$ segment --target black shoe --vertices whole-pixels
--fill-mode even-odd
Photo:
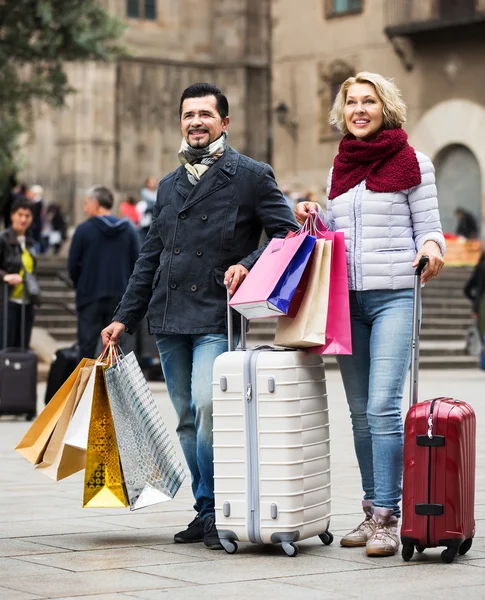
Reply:
[[[204,539],[204,522],[200,518],[198,514],[195,519],[188,525],[186,530],[177,533],[174,537],[174,541],[178,543],[189,543],[202,542]]]
[[[207,548],[215,550],[218,549],[223,549],[222,545],[219,538],[215,523],[215,515],[211,514],[203,521],[204,529],[204,533],[203,540],[204,544]]]

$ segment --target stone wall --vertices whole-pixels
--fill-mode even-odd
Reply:
[[[83,190],[96,182],[115,187],[118,198],[138,193],[145,178],[150,175],[160,178],[178,165],[177,154],[181,139],[178,118],[179,97],[184,88],[197,81],[210,81],[220,86],[229,98],[231,121],[228,140],[236,149],[260,160],[268,160],[270,107],[269,26],[269,0],[158,0],[158,16],[156,22],[125,18],[128,28],[123,41],[132,49],[129,57],[111,64],[89,63],[66,66],[70,82],[77,91],[68,98],[65,109],[53,110],[43,105],[34,106],[33,128],[25,138],[23,155],[25,166],[22,176],[29,183],[43,184],[47,202],[60,202],[73,223],[81,221]],[[118,0],[101,0],[113,14],[124,18],[125,3]]]

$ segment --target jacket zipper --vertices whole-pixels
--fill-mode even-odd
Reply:
[[[356,259],[357,237],[357,225],[356,204],[356,200],[358,192],[358,186],[353,196],[353,221],[354,225],[353,246],[353,277],[354,279],[352,287],[357,291],[357,272]]]

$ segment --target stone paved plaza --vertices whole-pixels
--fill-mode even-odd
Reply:
[[[485,598],[485,374],[481,372],[444,370],[421,372],[421,398],[445,395],[470,401],[477,413],[477,482],[476,505],[477,534],[470,552],[449,565],[441,563],[439,549],[429,550],[405,564],[400,555],[390,558],[368,559],[363,549],[344,549],[339,546],[340,536],[361,520],[359,475],[353,449],[349,418],[339,374],[335,371],[327,373],[331,420],[333,489],[331,529],[335,536],[334,544],[325,548],[317,538],[300,542],[300,556],[289,559],[279,547],[260,547],[242,544],[237,555],[205,549],[202,544],[180,546],[172,543],[173,534],[194,518],[188,480],[174,501],[131,513],[128,509],[82,509],[82,473],[56,484],[37,471],[13,449],[28,427],[24,421],[3,418],[0,422],[0,599],[5,600],[31,600],[48,598],[105,600],[150,599],[184,600],[273,599],[337,600],[352,598],[421,600],[432,598],[443,600],[462,597],[472,600]],[[153,389],[171,433],[175,436],[175,419],[164,385],[154,384]],[[39,386],[39,398],[43,397],[43,386]]]

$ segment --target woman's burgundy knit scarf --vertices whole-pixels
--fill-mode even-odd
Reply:
[[[366,179],[366,189],[376,192],[395,192],[411,188],[421,183],[421,174],[419,164],[414,150],[407,142],[408,137],[405,131],[399,128],[382,130],[372,141],[363,141],[355,138],[352,134],[348,134],[341,140],[338,153],[334,161],[330,193],[327,198],[332,199],[344,193]]]

